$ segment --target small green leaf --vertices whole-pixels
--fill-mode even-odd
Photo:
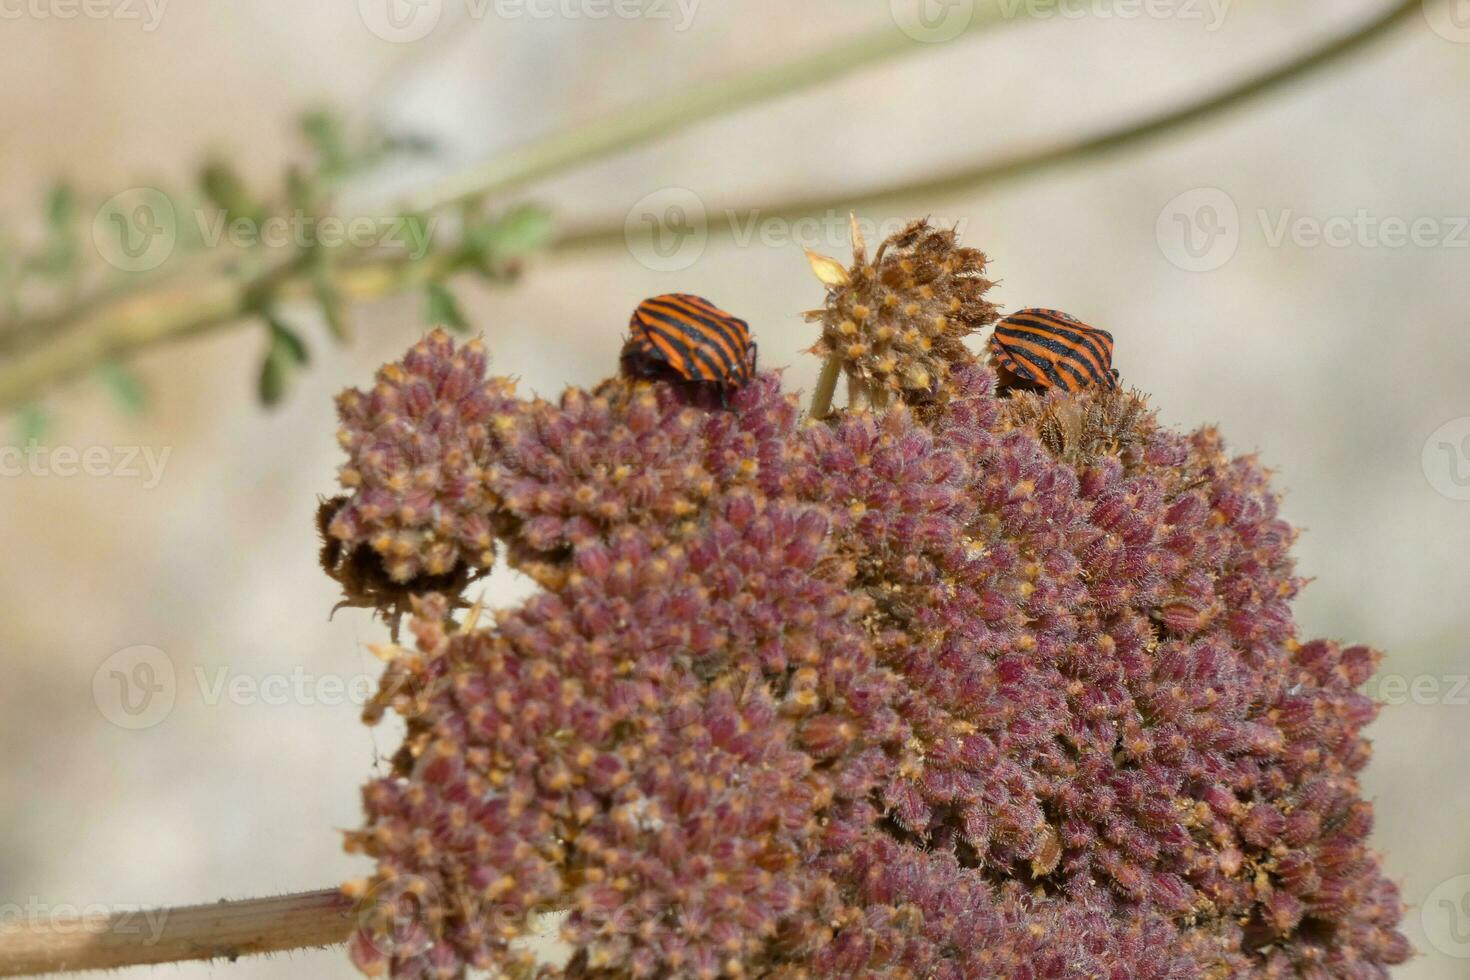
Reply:
[[[46,209],[48,226],[54,234],[69,235],[74,221],[76,210],[75,194],[67,184],[57,184],[48,194]]]
[[[514,207],[492,223],[486,244],[495,258],[504,259],[513,258],[542,248],[550,241],[554,228],[554,220],[550,211],[540,205],[527,204]]]
[[[345,125],[340,117],[328,110],[317,110],[306,113],[301,119],[300,125],[303,134],[319,158],[322,174],[328,178],[340,176],[353,169],[354,157],[348,142]]]
[[[75,270],[79,253],[77,230],[75,226],[76,203],[73,191],[66,184],[58,184],[49,191],[45,202],[46,222],[49,234],[45,245],[39,254],[30,257],[24,262],[25,269],[47,277],[62,279],[72,274]]]
[[[312,213],[318,201],[318,188],[315,178],[301,167],[293,165],[288,169],[286,179],[287,195],[293,210],[304,213]]]
[[[20,316],[19,294],[19,286],[22,264],[15,250],[13,241],[3,228],[0,228],[0,313],[6,316]]]
[[[468,333],[471,328],[464,316],[453,293],[441,282],[431,282],[426,286],[427,310],[427,320],[434,325],[443,325],[457,333]]]
[[[279,404],[284,397],[297,369],[309,362],[309,352],[304,342],[296,332],[278,316],[269,305],[261,305],[259,311],[268,328],[269,336],[269,345],[261,365],[258,383],[258,394],[263,405],[269,407]]]
[[[406,248],[409,261],[419,261],[429,256],[433,251],[434,241],[432,220],[426,215],[414,213],[401,215],[396,232],[397,240]]]
[[[201,189],[207,198],[231,220],[242,218],[259,221],[263,214],[262,208],[252,196],[243,180],[231,165],[223,161],[213,161],[205,166],[200,178]]]
[[[321,308],[326,325],[333,338],[340,342],[344,342],[350,339],[350,327],[348,322],[346,302],[332,277],[330,268],[323,264],[318,264],[313,273],[312,287],[315,297]]]
[[[289,355],[283,352],[279,345],[272,344],[262,361],[258,381],[258,396],[261,403],[267,408],[277,406],[284,398],[294,372],[294,367]]]
[[[17,433],[20,446],[40,441],[50,429],[51,419],[41,406],[35,403],[27,403],[17,410]]]
[[[266,312],[265,317],[270,330],[272,350],[277,351],[295,365],[303,366],[309,364],[309,349],[296,331],[271,312]]]
[[[124,411],[132,416],[141,415],[147,408],[147,393],[140,379],[125,365],[116,361],[107,361],[102,364],[99,371],[102,380]]]

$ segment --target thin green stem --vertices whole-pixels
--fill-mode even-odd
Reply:
[[[706,227],[711,237],[729,236],[752,220],[792,220],[824,212],[893,206],[913,201],[932,202],[1022,178],[1029,178],[1065,165],[1079,163],[1130,148],[1238,108],[1340,60],[1372,43],[1422,7],[1423,0],[1400,0],[1390,8],[1339,37],[1195,101],[1111,128],[1098,134],[968,166],[931,178],[901,181],[839,194],[824,194],[787,200],[770,207],[729,210],[703,226],[698,215],[690,216],[690,229]],[[622,223],[571,230],[557,241],[558,250],[572,252],[626,243],[629,232]]]
[[[478,167],[451,177],[408,200],[411,210],[428,211],[474,198],[500,193],[763,102],[792,94],[898,56],[939,47],[931,41],[919,40],[892,23],[868,34],[809,55],[727,79],[686,88],[672,95],[536,140]],[[1026,0],[1019,4],[990,3],[972,14],[961,33],[970,34],[1029,19],[1044,0]]]

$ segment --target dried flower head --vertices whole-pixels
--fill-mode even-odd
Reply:
[[[951,366],[973,359],[963,343],[966,336],[996,321],[996,308],[984,298],[992,283],[983,276],[988,261],[982,251],[958,245],[954,230],[933,228],[924,220],[915,221],[882,242],[870,262],[864,240],[855,219],[853,223],[854,256],[851,268],[843,269],[835,260],[809,253],[814,270],[829,288],[825,307],[806,316],[821,323],[822,334],[813,352],[838,359],[851,382],[865,392],[871,403],[881,406],[894,396],[912,401],[933,400],[944,388]]]
[[[487,570],[494,560],[494,538],[484,480],[486,464],[499,453],[489,424],[512,404],[513,384],[501,378],[485,382],[486,357],[481,342],[472,341],[457,351],[446,332],[437,329],[409,350],[402,361],[383,366],[371,391],[349,389],[337,398],[342,427],[338,437],[349,458],[338,477],[350,496],[333,511],[325,531],[349,553],[365,548],[377,557],[388,580],[399,584],[450,574],[461,568]]]
[[[511,400],[504,381],[481,382],[490,416],[473,411],[437,438],[478,447],[480,516],[543,591],[484,626],[453,623],[446,598],[420,602],[415,649],[393,649],[369,722],[392,710],[408,731],[391,771],[364,788],[367,823],[347,844],[377,861],[373,878],[354,889],[373,898],[351,952],[366,973],[458,979],[471,969],[538,977],[853,977],[1380,978],[1408,956],[1398,897],[1367,844],[1372,812],[1356,785],[1375,705],[1358,692],[1379,658],[1366,648],[1297,640],[1289,604],[1300,586],[1288,551],[1294,537],[1256,460],[1229,456],[1213,429],[1183,434],[1164,429],[1139,395],[1098,389],[998,398],[990,369],[947,348],[942,397],[803,425],[775,375],[761,374],[722,411],[700,405],[677,386],[618,378],[553,402]],[[558,911],[570,960],[534,968],[520,942],[537,913]],[[935,257],[919,225],[893,253]]]

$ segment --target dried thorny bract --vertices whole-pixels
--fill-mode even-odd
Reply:
[[[958,245],[954,231],[934,228],[925,221],[915,221],[881,243],[870,261],[863,238],[854,219],[854,254],[851,268],[844,269],[832,259],[810,254],[814,269],[829,289],[824,308],[806,315],[821,324],[822,334],[813,351],[825,357],[838,357],[852,385],[873,405],[882,406],[895,396],[913,402],[933,401],[940,393],[953,366],[974,360],[963,339],[996,321],[996,308],[984,298],[992,283],[983,276],[988,261],[982,251]]]
[[[549,401],[513,399],[504,380],[446,381],[409,396],[414,361],[456,366],[466,357],[437,335],[384,372],[378,412],[349,395],[349,446],[352,528],[422,569],[442,541],[468,562],[483,526],[543,588],[487,625],[453,625],[441,598],[422,604],[414,649],[393,649],[371,720],[392,709],[407,733],[392,770],[364,787],[366,822],[347,842],[377,865],[351,892],[374,898],[350,949],[364,972],[410,978],[492,975],[557,977],[1380,978],[1409,955],[1397,892],[1366,843],[1373,817],[1357,786],[1375,705],[1359,691],[1380,657],[1369,648],[1298,639],[1289,604],[1301,585],[1288,552],[1295,535],[1254,459],[1229,456],[1213,429],[1181,434],[1162,427],[1138,394],[1095,389],[997,398],[992,371],[959,347],[959,334],[902,350],[942,383],[879,412],[864,406],[807,424],[773,373],[760,374],[722,410],[695,405],[677,385],[620,378]],[[874,283],[909,260],[936,288],[979,260],[945,266],[952,238],[916,225],[868,264]],[[426,480],[407,517],[395,508],[445,447],[459,447],[478,482]],[[541,914],[555,911],[568,960],[534,966],[522,940]],[[395,420],[408,397],[438,413],[432,452]],[[961,301],[966,331],[992,314],[972,284]],[[371,453],[416,460],[400,485]]]
[[[1140,450],[1144,434],[1157,428],[1145,398],[1136,391],[1101,389],[1082,397],[1074,397],[1061,390],[1043,391],[1012,390],[1005,402],[1003,423],[1031,434],[1055,457],[1075,467],[1089,466],[1108,456],[1130,459]]]
[[[453,597],[460,596],[473,579],[470,567],[461,561],[448,572],[436,575],[422,574],[405,582],[396,581],[387,572],[381,555],[365,544],[347,545],[331,533],[332,520],[350,498],[340,495],[320,502],[316,517],[321,544],[319,559],[322,569],[342,588],[343,598],[333,609],[333,613],[342,608],[366,608],[375,610],[390,629],[391,638],[397,642],[401,619],[411,612],[414,600],[432,594]]]

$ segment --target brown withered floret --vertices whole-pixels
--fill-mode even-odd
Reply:
[[[330,532],[332,520],[350,498],[340,495],[321,500],[315,518],[320,539],[319,562],[325,573],[342,587],[343,599],[332,608],[332,614],[342,608],[372,608],[389,628],[392,641],[397,641],[401,619],[412,611],[414,601],[429,594],[440,594],[451,597],[456,608],[466,605],[459,598],[479,573],[461,561],[450,572],[436,575],[422,574],[406,582],[396,581],[386,570],[381,556],[364,544],[349,546]]]

